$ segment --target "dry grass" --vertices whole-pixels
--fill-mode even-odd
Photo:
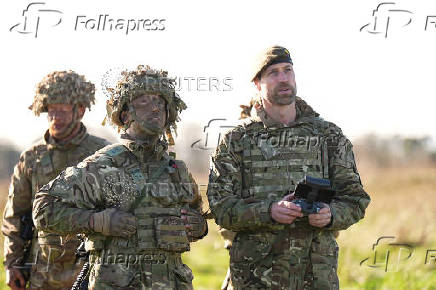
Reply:
[[[427,249],[436,249],[436,238],[435,234],[436,224],[436,168],[403,168],[378,170],[366,168],[361,170],[361,175],[367,192],[371,195],[372,201],[366,213],[366,218],[346,231],[341,232],[338,241],[340,248],[339,267],[338,271],[341,282],[341,289],[436,289],[436,259],[424,266],[425,256]],[[228,254],[222,247],[222,241],[216,231],[216,227],[211,221],[209,234],[206,238],[193,245],[191,252],[184,255],[185,262],[193,269],[196,276],[194,283],[196,289],[218,289],[225,274],[228,263]],[[364,258],[373,257],[372,245],[382,236],[395,236],[395,242],[409,244],[413,249],[413,254],[407,261],[397,248],[390,248],[391,254],[387,273],[381,268],[373,268],[368,261],[361,266],[360,263]],[[2,209],[7,196],[7,182],[2,182],[0,192],[0,206]],[[378,248],[382,254],[390,246],[386,245]],[[1,277],[0,288],[4,287],[4,274],[0,273]],[[399,254],[401,260],[398,264],[395,259]]]
[[[372,201],[366,212],[366,218],[346,231],[341,232],[338,241],[341,248],[339,272],[343,289],[436,289],[435,260],[425,265],[425,256],[428,249],[436,249],[436,238],[434,234],[436,227],[436,168],[402,168],[401,169],[365,170],[361,174],[365,184],[365,188],[371,196]],[[361,267],[359,262],[368,257],[374,258],[372,247],[377,239],[384,236],[392,236],[396,239],[385,240],[385,243],[400,243],[410,245],[413,252],[411,257],[405,260],[409,252],[406,246],[402,247],[404,253],[399,253],[400,246],[390,246],[386,245],[377,247],[383,258],[387,249],[391,250],[386,273],[382,267],[378,268],[368,267],[373,263],[364,263]],[[378,260],[383,263],[384,259]]]

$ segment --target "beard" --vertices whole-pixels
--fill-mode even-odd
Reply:
[[[268,91],[266,97],[272,104],[282,106],[289,105],[293,103],[296,99],[297,91],[296,87],[293,86],[286,83],[287,84],[281,84],[279,85],[271,91]],[[280,94],[281,91],[286,89],[290,91],[291,92],[284,94]]]

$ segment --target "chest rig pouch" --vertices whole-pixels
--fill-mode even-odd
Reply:
[[[143,250],[157,249],[180,253],[191,250],[186,232],[185,223],[181,216],[181,208],[188,208],[188,203],[192,201],[194,195],[190,182],[186,167],[183,162],[175,161],[171,159],[166,159],[157,164],[149,164],[147,174],[149,178],[141,190],[144,194],[136,199],[132,207],[134,214],[139,219],[138,226],[138,249]],[[139,176],[139,172],[135,173]]]
[[[243,183],[242,198],[252,197],[263,200],[279,200],[284,196],[294,191],[297,184],[301,180],[307,175],[315,177],[328,179],[328,163],[327,146],[325,142],[314,125],[303,123],[294,127],[278,128],[262,128],[262,130],[248,130],[241,140],[243,149],[242,156],[242,175]]]
[[[181,253],[190,250],[188,238],[186,233],[185,224],[180,215],[180,208],[168,208],[151,207],[147,208],[138,208],[133,211],[138,220],[138,227],[137,231],[138,245],[138,250],[149,250],[158,249],[173,252]]]
[[[183,162],[171,159],[167,156],[164,156],[163,160],[144,164],[140,164],[137,160],[136,156],[129,151],[126,147],[122,146],[123,151],[125,151],[133,161],[131,165],[125,169],[126,173],[131,176],[137,187],[137,191],[138,195],[134,198],[128,210],[134,214],[138,219],[138,223],[136,241],[125,241],[125,246],[120,238],[113,238],[114,242],[119,240],[118,245],[128,247],[135,245],[138,251],[162,250],[166,251],[179,253],[189,251],[190,248],[184,221],[181,217],[181,208],[187,208],[189,203],[194,199],[194,194],[192,189],[189,185],[190,181],[186,166]],[[120,153],[119,149],[113,151]]]

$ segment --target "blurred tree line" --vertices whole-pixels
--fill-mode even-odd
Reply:
[[[1,142],[0,145],[0,180],[9,179],[9,178],[13,172],[13,168],[18,161],[19,159],[20,154],[19,150],[12,145],[6,142]]]
[[[352,140],[354,145],[354,150],[359,167],[364,166],[383,168],[410,166],[418,167],[436,165],[436,141],[429,136],[417,137],[406,137],[398,135],[390,136],[382,136],[375,134],[367,134]],[[217,143],[216,136],[214,136],[214,140],[205,148],[204,144],[205,136],[203,128],[196,124],[186,124],[183,129],[184,134],[180,134],[176,140],[176,146],[177,158],[185,161],[196,178],[199,178],[201,182],[206,182],[209,168],[209,159]],[[4,141],[0,141],[0,180],[8,179],[12,173],[14,165],[18,162],[20,152],[16,147],[9,143]],[[116,139],[109,138],[111,142],[116,142]]]
[[[358,138],[353,142],[354,146],[354,151],[359,163],[369,166],[381,168],[387,168],[408,166],[419,167],[436,165],[436,155],[435,140],[428,136],[418,137],[406,137],[398,135],[390,136],[387,137],[374,134],[368,134]]]

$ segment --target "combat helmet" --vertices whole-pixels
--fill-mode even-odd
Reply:
[[[157,94],[166,100],[166,123],[164,129],[170,145],[174,144],[172,132],[176,133],[177,126],[176,122],[180,120],[179,113],[188,107],[175,91],[175,79],[169,78],[167,71],[153,69],[149,66],[140,65],[134,70],[126,70],[121,73],[121,78],[117,83],[115,88],[106,88],[109,98],[106,104],[107,114],[103,124],[107,121],[120,129],[127,130],[133,121],[140,122],[131,103],[136,98],[144,94]],[[121,113],[127,109],[131,114],[133,119],[128,122],[123,123],[121,119]],[[143,126],[145,130],[152,134],[162,134],[163,132],[154,131]]]
[[[89,109],[90,109],[91,105],[95,103],[95,87],[93,83],[86,81],[84,76],[80,75],[71,70],[68,71],[56,71],[49,74],[37,85],[33,103],[28,108],[33,111],[36,116],[48,111],[47,105],[52,104],[70,104],[76,107],[75,105],[81,105]]]

